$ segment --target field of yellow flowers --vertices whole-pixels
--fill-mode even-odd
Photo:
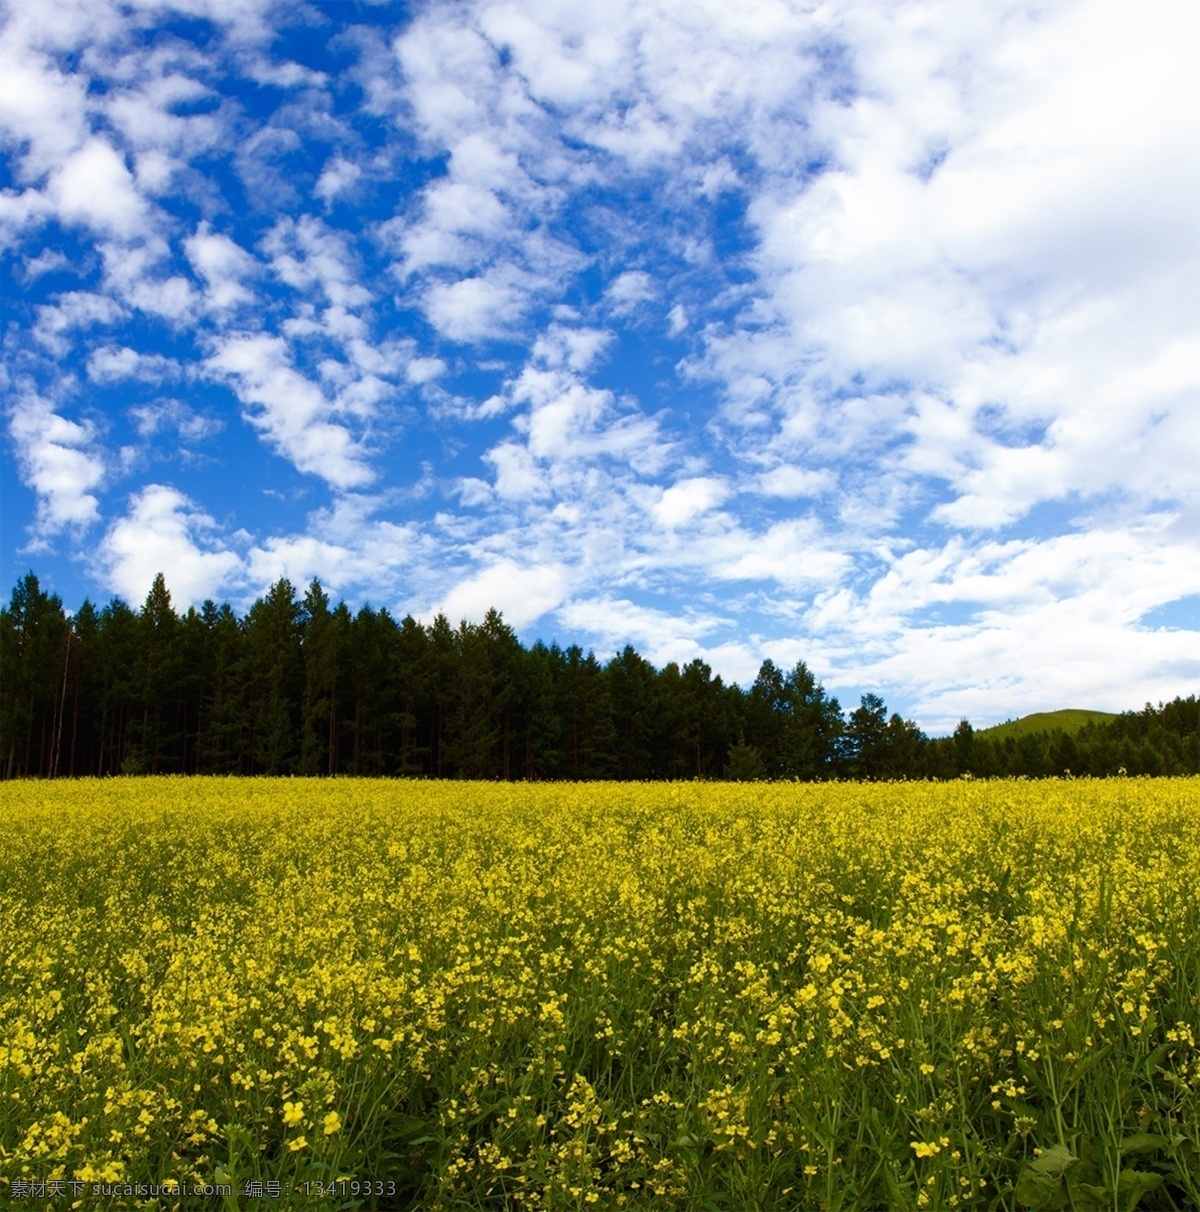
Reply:
[[[134,778],[0,785],[0,1202],[13,1207],[684,1209],[1200,1208],[1200,779],[928,784],[539,784]]]

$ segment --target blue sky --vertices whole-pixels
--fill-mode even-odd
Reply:
[[[495,604],[524,637],[583,641],[603,657],[629,641],[657,663],[702,657],[725,677],[748,683],[762,659],[806,660],[846,705],[870,689],[933,732],[1066,705],[1118,709],[1195,690],[1200,678],[1200,194],[1195,5],[872,0],[707,2],[268,3],[264,0],[12,0],[0,32],[0,114],[4,436],[1,571],[6,591],[29,566],[71,606],[120,594],[136,605],[162,569],[179,607],[211,597],[244,607],[280,575],[403,614],[478,618]]]

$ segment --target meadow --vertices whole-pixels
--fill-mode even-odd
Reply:
[[[0,1199],[13,1207],[144,1207],[857,1209],[1199,1208],[1200,1188],[1200,778],[863,784],[558,784],[189,778],[120,779],[0,784],[0,1096]],[[171,1184],[211,1184],[210,1198],[170,1194]]]

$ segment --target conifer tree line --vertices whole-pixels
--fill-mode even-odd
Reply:
[[[951,737],[931,739],[870,693],[846,714],[802,661],[787,671],[766,660],[749,690],[725,682],[702,660],[656,668],[629,645],[604,663],[577,645],[524,645],[494,609],[479,624],[396,620],[387,611],[334,605],[317,580],[301,595],[282,578],[240,618],[227,603],[176,612],[161,574],[138,611],[117,597],[100,610],[88,601],[73,615],[29,573],[16,584],[8,606],[0,606],[0,776],[7,778],[132,774],[346,775],[502,779],[866,779],[1025,775],[1194,774],[1200,772],[1200,706],[1194,694],[1070,734],[1059,731],[993,740],[962,722]]]

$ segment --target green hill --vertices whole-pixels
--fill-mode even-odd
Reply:
[[[1018,737],[1029,733],[1050,731],[1056,728],[1073,735],[1090,722],[1103,723],[1117,718],[1115,713],[1081,709],[1062,709],[1051,712],[1038,712],[985,729],[979,730],[978,735],[994,739],[1002,739],[1008,736]]]

